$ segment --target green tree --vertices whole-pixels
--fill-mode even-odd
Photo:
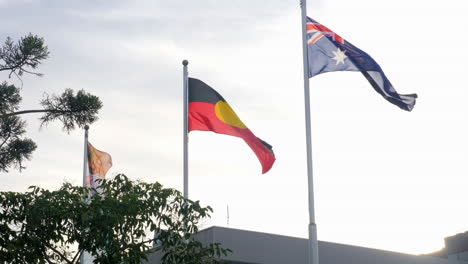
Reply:
[[[95,257],[94,263],[140,263],[147,258],[147,253],[160,252],[164,264],[187,264],[220,263],[219,258],[228,254],[231,250],[222,248],[219,244],[204,245],[193,238],[193,234],[197,232],[200,221],[210,215],[211,207],[202,207],[199,202],[185,199],[178,190],[164,188],[158,183],[152,184],[129,180],[125,175],[120,174],[110,181],[103,180],[97,190],[92,190],[93,194],[89,199],[89,189],[65,184],[57,191],[50,191],[34,186],[26,193],[8,192],[0,192],[0,262],[13,263],[78,263],[82,251],[87,251]],[[150,234],[160,234],[155,237]]]
[[[61,122],[65,131],[69,132],[77,127],[81,128],[97,120],[98,111],[102,108],[102,103],[98,97],[81,90],[76,93],[71,89],[67,89],[60,95],[46,95],[40,102],[42,109],[26,110],[19,110],[22,98],[20,94],[21,89],[5,81],[0,84],[0,171],[8,172],[9,169],[14,168],[21,170],[25,168],[23,162],[30,159],[33,152],[37,147],[34,141],[24,136],[26,132],[26,122],[20,118],[20,115],[34,113],[43,113],[40,118],[41,126],[46,125],[51,122],[57,120]],[[22,82],[21,78],[25,73],[39,76],[43,74],[34,71],[49,55],[48,47],[44,43],[44,39],[35,35],[29,34],[15,43],[9,36],[0,48],[0,72],[7,72],[10,79],[14,75]]]

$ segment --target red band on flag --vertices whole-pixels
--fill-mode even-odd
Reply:
[[[232,109],[216,91],[204,83],[199,80],[190,78],[189,81],[189,98],[188,127],[189,131],[197,130],[202,131],[212,131],[216,133],[234,136],[242,138],[249,146],[253,151],[259,160],[262,166],[262,173],[269,171],[275,161],[275,157],[270,145],[256,137],[241,121]]]

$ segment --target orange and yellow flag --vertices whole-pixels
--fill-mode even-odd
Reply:
[[[96,188],[96,179],[104,179],[107,172],[112,166],[112,157],[107,153],[96,149],[92,144],[88,142],[88,152],[87,150],[88,158],[88,162],[89,172],[85,180],[85,186],[88,187]]]

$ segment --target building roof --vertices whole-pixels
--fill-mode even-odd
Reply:
[[[218,242],[222,244],[222,247],[231,249],[234,252],[224,259],[237,263],[266,264],[302,264],[307,263],[307,253],[308,239],[293,237],[250,231],[214,226],[199,232],[196,236],[197,240],[206,243],[213,243]],[[322,241],[318,241],[319,259],[319,264],[468,264],[468,262],[464,262],[428,256],[420,256],[375,249],[361,247]],[[158,255],[151,255],[149,263],[158,263]]]
[[[468,260],[468,232],[464,232],[451,236],[445,238],[445,248],[435,252],[424,255],[441,257],[448,258],[454,258]]]

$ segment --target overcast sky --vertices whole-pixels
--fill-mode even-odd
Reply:
[[[271,171],[262,176],[260,163],[242,139],[208,132],[191,132],[189,148],[190,164],[190,197],[214,208],[213,216],[203,226],[227,226],[227,206],[229,206],[229,227],[307,238],[308,218],[301,33],[299,0],[182,1],[178,0],[114,1],[0,0],[0,42],[8,36],[16,39],[31,32],[44,38],[51,52],[50,57],[39,69],[45,77],[24,76],[22,109],[36,109],[44,93],[60,93],[66,88],[83,89],[100,97],[104,104],[99,120],[91,126],[89,139],[95,147],[112,155],[114,164],[107,177],[123,172],[131,178],[154,182],[182,190],[182,59],[189,59],[189,74],[206,82],[223,95],[246,125],[257,135],[272,145],[277,159]],[[442,248],[444,237],[468,230],[468,145],[466,65],[468,53],[465,49],[468,6],[461,0],[432,1],[308,0],[308,14],[372,56],[380,65],[399,93],[417,93],[419,97],[412,113],[405,112],[381,98],[359,72],[339,72],[323,74],[310,79],[315,205],[319,240],[411,253],[427,253]],[[1,181],[0,190],[26,191],[31,184],[54,189],[66,181],[81,185],[83,162],[83,130],[65,134],[58,123],[39,130],[38,116],[30,115],[28,119],[28,136],[36,141],[38,147],[24,172],[0,173]],[[20,82],[3,74],[1,78],[15,84]]]

